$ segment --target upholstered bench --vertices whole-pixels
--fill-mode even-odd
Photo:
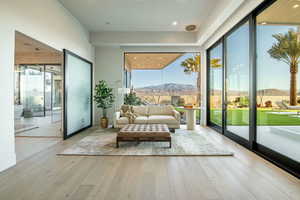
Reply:
[[[116,145],[117,149],[119,146],[119,142],[132,142],[130,141],[139,142],[169,142],[169,148],[171,148],[171,138],[169,129],[167,125],[165,124],[127,124],[121,129],[117,135],[116,141]]]

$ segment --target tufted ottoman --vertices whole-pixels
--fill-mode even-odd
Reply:
[[[169,148],[171,148],[171,139],[170,132],[167,125],[165,124],[127,124],[129,125],[124,126],[119,132],[116,139],[116,145],[117,149],[119,146],[119,142],[128,142],[132,141],[137,142],[148,142],[146,141],[153,142],[162,142],[164,141],[169,142]]]

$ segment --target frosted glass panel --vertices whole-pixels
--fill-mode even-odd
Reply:
[[[91,64],[81,59],[74,55],[67,53],[65,55],[65,85],[66,89],[65,93],[66,97],[65,102],[66,107],[65,114],[65,121],[66,119],[65,126],[66,124],[65,131],[65,135],[68,136],[78,131],[91,125],[91,102],[91,72],[92,68]]]

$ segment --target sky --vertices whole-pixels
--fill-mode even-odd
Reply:
[[[147,86],[154,85],[158,85],[168,83],[191,84],[196,86],[197,78],[197,73],[193,73],[189,74],[184,73],[184,69],[181,65],[181,62],[190,57],[194,57],[195,53],[186,53],[173,62],[163,69],[161,70],[133,70],[132,73],[132,83],[134,88],[144,87]]]
[[[289,29],[297,30],[297,26],[271,25],[259,25],[257,28],[257,86],[258,90],[274,88],[284,90],[289,90],[290,84],[290,79],[289,66],[285,63],[271,58],[267,51],[272,47],[276,40],[273,38],[273,34],[284,33],[288,32]],[[245,24],[232,33],[227,39],[227,80],[229,90],[242,91],[247,91],[249,88],[249,28],[248,24]],[[185,74],[180,64],[182,61],[189,57],[194,57],[193,53],[187,53],[162,70],[134,70],[132,73],[132,81],[134,88],[156,85],[167,83],[174,83],[191,84],[196,85],[197,73]],[[214,69],[212,72],[211,80],[213,80],[212,88],[217,89],[222,89],[222,69]],[[220,45],[211,50],[211,58],[221,58],[222,46]],[[300,71],[298,74],[298,89],[300,89]]]
[[[267,25],[263,26],[257,26],[257,90],[266,89],[274,89],[289,90],[290,84],[290,77],[289,66],[285,63],[271,58],[268,51],[276,41],[273,37],[274,34],[285,33],[290,29],[297,30],[296,26],[289,26]],[[227,77],[228,89],[243,91],[247,91],[249,87],[249,80],[248,76],[249,70],[249,33],[248,26],[242,26],[230,35],[226,40],[227,44]],[[213,80],[212,88],[220,90],[222,87],[222,69],[212,69],[211,80]],[[222,52],[222,46],[220,45],[214,48],[211,52],[211,58],[221,58]],[[298,73],[298,80],[297,84],[299,90],[300,88],[300,73]]]

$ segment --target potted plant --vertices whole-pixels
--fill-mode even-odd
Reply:
[[[100,124],[102,128],[107,128],[108,126],[107,109],[112,107],[114,100],[113,89],[109,87],[108,87],[107,83],[103,80],[101,80],[97,85],[96,83],[95,90],[94,100],[96,103],[97,107],[102,109],[103,114],[101,119],[100,120]]]

